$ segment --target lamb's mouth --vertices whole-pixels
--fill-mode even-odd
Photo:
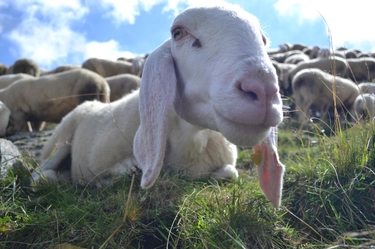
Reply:
[[[254,120],[254,123],[239,122],[229,118],[222,114],[215,108],[214,109],[216,118],[218,122],[223,122],[229,125],[234,126],[238,126],[241,130],[250,129],[267,129],[272,126],[267,124],[266,124],[263,122],[258,121],[260,120]]]
[[[229,119],[218,113],[217,112],[215,117],[218,128],[218,131],[222,133],[229,141],[239,146],[255,146],[262,142],[268,135],[271,130],[272,126],[267,125],[263,124],[247,124],[239,123]]]

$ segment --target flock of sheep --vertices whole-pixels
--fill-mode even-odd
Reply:
[[[333,52],[325,48],[313,47],[309,47],[299,44],[290,45],[286,43],[279,46],[279,48],[268,52],[277,71],[281,94],[293,100],[295,104],[292,108],[296,110],[298,120],[301,121],[307,120],[312,117],[318,117],[328,123],[333,117],[334,109],[336,105],[341,122],[351,122],[363,119],[373,119],[375,115],[375,83],[373,82],[375,78],[375,53],[363,53],[357,50],[347,50],[344,48],[340,48]]]
[[[53,70],[49,71],[40,70],[39,66],[33,61],[29,59],[19,59],[13,65],[8,68],[3,64],[0,65],[0,72],[4,73],[0,77],[0,109],[2,113],[1,117],[0,136],[12,135],[20,132],[32,129],[40,129],[43,122],[60,123],[63,117],[84,101],[95,99],[105,103],[116,100],[129,93],[134,90],[138,89],[141,81],[140,75],[145,59],[144,57],[138,57],[127,61],[120,60],[116,61],[92,58],[84,62],[82,66],[68,65],[60,66]]]
[[[355,51],[338,51],[333,54],[328,50],[303,46],[283,44],[275,52],[268,49],[268,40],[265,36],[256,17],[235,6],[229,4],[219,7],[190,7],[176,17],[171,28],[171,37],[147,56],[127,60],[123,58],[113,61],[94,58],[87,60],[80,66],[62,66],[47,72],[41,70],[32,60],[20,59],[8,68],[4,65],[0,65],[0,108],[0,137],[31,129],[39,129],[43,122],[58,123],[53,135],[44,146],[39,166],[35,169],[30,179],[32,184],[39,184],[47,181],[51,183],[70,181],[86,185],[102,186],[108,184],[118,175],[141,172],[141,188],[149,188],[156,182],[162,168],[167,168],[185,173],[188,177],[211,177],[217,179],[235,179],[239,176],[236,168],[237,146],[253,147],[255,152],[252,158],[256,164],[261,188],[268,200],[275,206],[280,206],[284,169],[277,152],[277,127],[283,120],[282,94],[295,99],[296,107],[301,110],[300,119],[319,112],[322,117],[333,108],[332,88],[337,94],[337,105],[355,117],[360,117],[366,109],[375,103],[372,95],[361,94],[375,89],[372,83],[355,84],[362,81],[369,82],[375,78],[375,59],[369,55],[360,54]]]

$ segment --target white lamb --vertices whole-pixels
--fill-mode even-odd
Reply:
[[[322,115],[322,119],[325,119],[329,109],[334,107],[334,96],[336,96],[337,107],[343,108],[347,110],[348,117],[354,117],[354,102],[359,93],[358,87],[355,83],[348,79],[332,75],[317,68],[311,68],[309,69],[303,69],[296,74],[293,79],[292,84],[293,94],[294,92],[296,106],[302,111],[298,113],[300,121],[306,120],[305,116],[310,116],[309,110],[313,105]],[[336,90],[334,95],[334,86]]]
[[[10,109],[11,114],[7,130],[7,135],[11,135],[26,129],[25,128],[27,121],[38,122],[47,121],[45,122],[59,123],[64,116],[78,105],[86,100],[98,99],[104,102],[109,102],[110,89],[104,78],[86,69],[76,69],[68,71],[42,77],[35,77],[18,80],[6,88],[0,90],[0,100]]]
[[[372,120],[375,116],[375,95],[370,93],[366,93],[358,95],[354,103],[354,108],[357,120],[361,119],[368,120],[368,119]]]
[[[203,7],[189,8],[176,17],[171,28],[171,37],[149,55],[144,68],[140,91],[134,92],[114,102],[107,104],[92,101],[84,103],[68,114],[58,126],[54,134],[44,147],[41,166],[32,175],[32,181],[41,181],[41,174],[50,182],[57,182],[71,178],[73,182],[100,186],[108,183],[110,179],[120,174],[131,173],[138,169],[142,169],[141,187],[145,189],[150,188],[156,181],[163,166],[185,172],[190,177],[236,178],[238,174],[235,165],[237,154],[235,145],[244,146],[255,146],[260,185],[264,193],[274,206],[280,206],[284,166],[278,161],[276,127],[282,120],[282,103],[278,89],[277,76],[266,50],[267,41],[256,18],[252,15],[230,4],[224,7]],[[61,163],[71,156],[71,166]]]

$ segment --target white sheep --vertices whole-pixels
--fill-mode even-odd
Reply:
[[[290,57],[290,56],[303,54],[303,52],[299,50],[292,50],[284,52],[283,52],[272,54],[270,55],[271,59],[280,63],[286,62],[285,61],[286,59]]]
[[[301,62],[309,61],[310,59],[311,58],[307,55],[303,53],[296,53],[298,54],[294,54],[287,57],[284,61],[284,63],[295,64],[297,64]]]
[[[1,75],[0,78],[0,89],[6,88],[7,87],[18,80],[22,79],[31,78],[35,78],[35,77],[29,74],[21,73],[17,73],[19,74],[11,74]]]
[[[104,102],[109,102],[110,89],[105,79],[95,73],[85,69],[77,69],[38,78],[30,78],[18,80],[6,88],[0,90],[0,100],[10,109],[11,114],[7,131],[7,136],[24,130],[26,125],[27,121],[38,122],[47,121],[45,122],[59,123],[64,116],[78,105],[86,100],[99,99]]]
[[[329,58],[330,56],[330,50],[326,48],[323,48],[319,49],[317,56],[317,58]]]
[[[257,160],[260,183],[263,192],[273,205],[280,206],[284,167],[279,161],[277,153],[276,127],[283,119],[281,96],[278,92],[276,72],[266,52],[267,41],[256,17],[231,4],[224,7],[190,7],[176,17],[171,28],[171,37],[149,55],[144,68],[140,91],[136,91],[112,103],[104,104],[93,101],[83,103],[65,117],[56,129],[55,133],[44,147],[41,166],[32,175],[32,181],[40,182],[43,174],[51,183],[71,177],[73,181],[83,184],[102,185],[108,183],[109,179],[120,174],[130,173],[138,169],[142,170],[141,187],[145,189],[152,187],[164,166],[185,172],[190,177],[236,178],[238,174],[235,165],[237,154],[235,144],[241,146],[256,146]],[[62,162],[71,156],[71,167],[65,168]]]
[[[54,74],[70,70],[75,69],[81,68],[81,66],[79,65],[62,65],[60,66],[59,66],[52,70],[46,71],[41,72],[40,75],[40,76],[44,76],[52,74]]]
[[[275,61],[271,61],[274,66],[276,70],[278,77],[279,86],[281,95],[286,96],[287,96],[291,95],[292,89],[291,91],[291,86],[289,82],[289,72],[295,68],[296,66],[295,64],[283,63],[279,63]]]
[[[137,65],[133,66],[133,62],[124,61],[120,60],[115,61],[111,60],[95,58],[91,58],[87,60],[82,64],[82,67],[97,73],[105,78],[108,77],[121,74],[129,74],[140,75],[143,65],[140,59],[136,61]]]
[[[288,84],[290,85],[292,81],[294,76],[300,71],[303,69],[310,68],[317,68],[334,75],[341,77],[345,77],[347,74],[348,69],[348,65],[346,61],[346,59],[339,57],[335,57],[331,56],[327,58],[318,58],[312,59],[308,61],[299,63],[294,69],[289,72],[288,80]]]
[[[317,111],[321,113],[321,118],[325,119],[329,109],[330,108],[334,107],[334,102],[333,85],[336,84],[336,99],[337,107],[343,107],[349,111],[349,117],[354,117],[353,105],[356,98],[359,94],[359,89],[355,83],[348,79],[332,75],[316,68],[312,68],[310,69],[304,69],[298,72],[294,77],[292,83],[292,87],[295,99],[296,106],[302,111],[298,113],[300,122],[301,121],[305,120],[305,116],[311,116],[309,112],[310,108],[314,105]]]
[[[123,97],[124,95],[128,94],[133,91],[138,89],[140,85],[141,79],[140,77],[132,74],[119,74],[121,75],[117,75],[105,78],[110,88],[110,101],[112,102]]]
[[[375,77],[375,58],[369,57],[363,57],[361,58],[353,58],[347,59],[347,64],[348,62],[349,68],[347,73],[347,77],[358,83],[360,82],[367,81],[372,81]]]
[[[358,87],[361,93],[370,93],[375,94],[375,82],[364,82],[359,84],[358,83]]]
[[[312,59],[313,59],[317,58],[318,53],[320,49],[318,46],[314,46],[312,47],[307,47],[302,50],[305,54],[306,54]]]
[[[137,76],[141,76],[145,62],[145,61],[147,57],[146,58],[144,57],[135,57],[132,62],[132,69],[133,73],[137,75]]]
[[[358,95],[354,103],[354,107],[355,113],[357,119],[368,119],[372,120],[375,116],[375,95],[370,93],[366,93]]]
[[[6,135],[6,129],[8,125],[11,112],[7,106],[1,101],[0,102],[0,137],[2,137]]]

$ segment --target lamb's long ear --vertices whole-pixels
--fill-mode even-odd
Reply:
[[[134,141],[134,154],[142,171],[141,187],[145,189],[150,187],[154,184],[160,173],[162,167],[165,154],[168,124],[168,115],[172,107],[172,102],[174,98],[177,81],[175,72],[173,59],[170,46],[170,40],[167,41],[151,53],[147,59],[144,67],[140,89],[140,101],[139,105],[140,115],[140,126],[136,133]]]
[[[255,153],[252,157],[257,165],[257,170],[261,189],[267,198],[275,207],[279,207],[281,203],[282,190],[283,182],[283,176],[285,168],[283,164],[279,161],[279,157],[277,151],[277,128],[273,127],[268,137],[260,144],[254,147]]]

